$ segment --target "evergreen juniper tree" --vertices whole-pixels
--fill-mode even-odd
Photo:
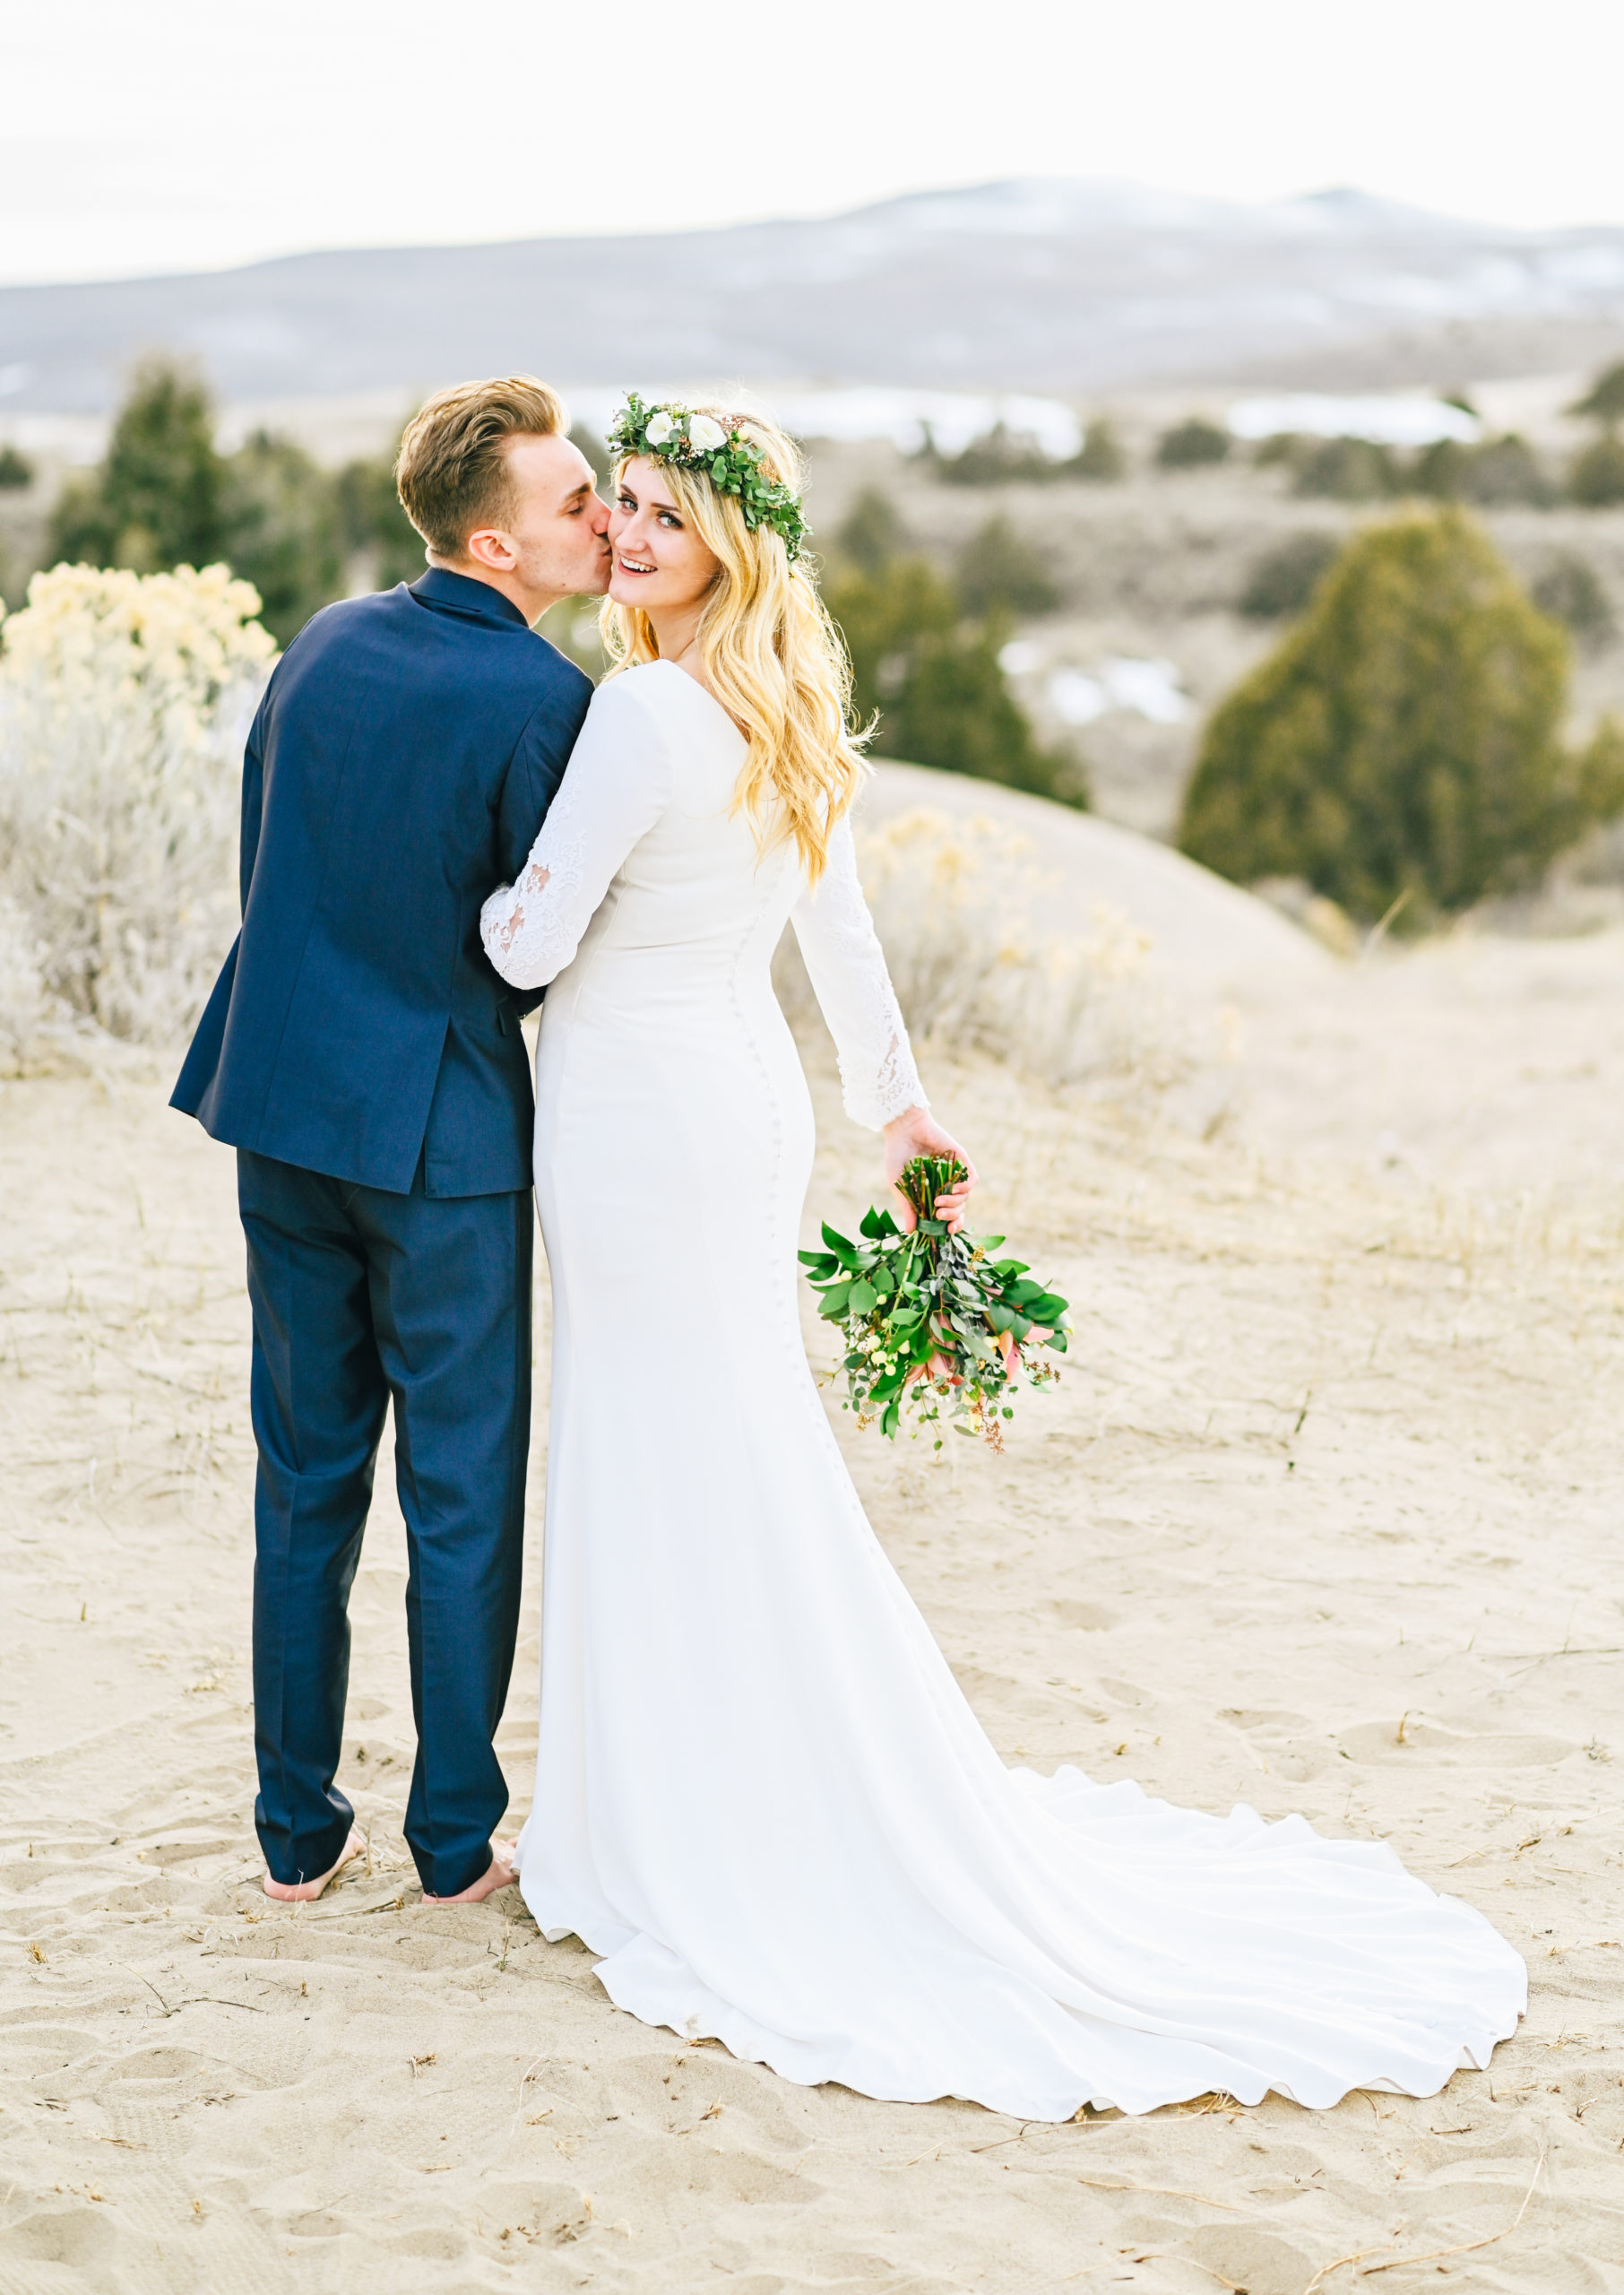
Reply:
[[[52,522],[52,548],[56,558],[151,571],[187,563],[199,567],[223,557],[225,542],[225,465],[214,445],[215,411],[206,385],[192,369],[168,359],[154,359],[137,368],[131,390],[115,422],[105,460],[97,474],[65,491]]]
[[[1624,443],[1618,437],[1619,425],[1624,421],[1624,360],[1610,366],[1598,376],[1585,396],[1568,409],[1568,414],[1597,422],[1602,434],[1577,455],[1568,473],[1568,493],[1574,501],[1588,507],[1611,507],[1624,500]]]
[[[346,557],[363,559],[365,577],[379,589],[418,579],[426,571],[425,545],[401,506],[394,479],[394,453],[353,460],[338,472],[335,487],[341,537]]]
[[[1101,415],[1087,421],[1082,446],[1071,461],[1059,466],[1059,473],[1098,483],[1111,483],[1121,480],[1126,474],[1128,462],[1110,418]]]
[[[872,486],[862,489],[853,500],[834,539],[837,556],[861,575],[871,577],[878,576],[902,549],[903,537],[902,521],[892,499],[879,489]]]
[[[1624,442],[1610,430],[1586,446],[1575,460],[1568,475],[1568,491],[1572,500],[1586,507],[1610,507],[1624,501]]]
[[[1378,498],[1397,491],[1397,471],[1388,447],[1362,438],[1338,436],[1316,442],[1303,448],[1296,463],[1295,491],[1300,496],[1352,501]]]
[[[853,718],[864,726],[878,715],[872,752],[995,781],[1078,805],[1086,804],[1086,782],[1078,764],[1042,751],[1009,688],[998,659],[998,623],[962,625],[953,593],[923,559],[894,559],[875,575],[853,575],[829,586],[825,601],[842,632],[853,668]]]
[[[1571,415],[1597,421],[1609,430],[1615,429],[1624,419],[1624,360],[1610,366],[1598,376],[1586,394],[1567,411]]]
[[[236,572],[254,584],[262,599],[261,621],[284,647],[319,608],[343,593],[343,568],[333,482],[298,445],[263,431],[255,432],[226,464],[225,553]]]
[[[1155,457],[1160,466],[1170,469],[1202,467],[1222,463],[1229,457],[1231,442],[1228,432],[1203,417],[1192,417],[1165,431],[1159,440]]]
[[[1611,766],[1599,754],[1587,773],[1559,740],[1569,673],[1567,635],[1531,604],[1482,531],[1462,511],[1412,512],[1355,536],[1318,589],[1309,613],[1218,708],[1209,723],[1185,806],[1179,843],[1194,858],[1241,883],[1271,876],[1300,877],[1359,916],[1378,918],[1403,894],[1414,914],[1454,911],[1532,876],[1611,801]]]
[[[969,541],[959,556],[955,584],[962,611],[978,619],[1000,613],[1014,617],[1038,616],[1052,611],[1059,602],[1059,593],[1043,558],[1006,517],[1000,514],[989,520]]]

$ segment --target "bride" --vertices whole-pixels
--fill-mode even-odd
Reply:
[[[1523,1962],[1479,1912],[1408,1875],[1385,1844],[1320,1840],[1302,1819],[1192,1814],[1065,1768],[1049,1779],[999,1761],[864,1517],[816,1390],[799,1333],[795,1246],[815,1141],[807,1086],[768,977],[774,946],[790,920],[838,1048],[847,1111],[884,1135],[888,1177],[913,1153],[954,1146],[930,1118],[857,874],[848,812],[863,767],[846,732],[844,656],[802,564],[796,451],[770,423],[716,409],[646,408],[634,397],[618,421],[607,640],[620,667],[597,691],[559,793],[519,880],[485,904],[483,939],[498,972],[522,988],[550,984],[540,1030],[535,1171],[555,1310],[539,1755],[533,1806],[515,1858],[523,1895],[547,1936],[579,1936],[618,2006],[688,2039],[708,2036],[799,2083],[837,2082],[877,2099],[965,2098],[1024,2118],[1064,2120],[1086,2103],[1138,2113],[1214,2089],[1326,2108],[1356,2087],[1430,2095],[1513,2031],[1526,1997]]]

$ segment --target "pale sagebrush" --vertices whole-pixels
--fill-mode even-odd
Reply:
[[[63,566],[33,577],[26,608],[5,622],[0,671],[0,1027],[15,1060],[26,1037],[53,1018],[134,1042],[168,1042],[194,1021],[235,929],[237,824],[243,740],[275,648],[257,621],[258,594],[222,567],[148,576]]]
[[[46,953],[15,902],[0,894],[0,1074],[16,1070],[27,1059],[30,1048],[38,1044],[49,1018],[49,1006],[43,977]]]
[[[1032,841],[984,816],[961,817],[922,806],[857,835],[860,871],[903,1014],[915,1039],[987,1052],[1054,1088],[1101,1082],[1135,1090],[1162,1090],[1186,1075],[1191,1061],[1162,992],[1148,938],[1110,907],[1099,904],[1073,936],[1040,930],[1032,921],[1052,903],[1055,881],[1041,867]],[[804,971],[787,940],[774,974],[791,1021],[803,1026],[814,1009]]]

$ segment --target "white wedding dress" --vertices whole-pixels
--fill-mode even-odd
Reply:
[[[1063,2120],[1085,2102],[1136,2113],[1216,2089],[1251,2103],[1271,2090],[1319,2108],[1361,2086],[1429,2094],[1513,2031],[1526,1998],[1524,1964],[1480,1913],[1409,1876],[1386,1845],[1320,1840],[1302,1819],[1192,1814],[1065,1768],[1050,1779],[998,1759],[862,1513],[809,1371],[798,1323],[796,1241],[815,1142],[808,1092],[768,976],[773,947],[791,917],[839,1054],[850,1113],[876,1127],[922,1096],[843,825],[816,893],[782,845],[759,862],[748,822],[728,810],[745,743],[718,703],[678,667],[654,663],[601,687],[527,870],[485,905],[485,945],[510,982],[549,986],[540,1032],[536,1173],[555,1310],[539,1754],[533,1809],[521,1838],[521,1888],[544,1933],[581,1937],[618,2005],[687,2039],[706,2035],[799,2083],[835,2082],[879,2099],[965,2098],[1030,2119]]]

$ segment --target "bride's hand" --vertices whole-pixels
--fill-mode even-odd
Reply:
[[[967,1176],[954,1188],[937,1197],[936,1210],[953,1233],[962,1226],[969,1193],[977,1182],[978,1174],[967,1154],[932,1118],[927,1109],[916,1105],[884,1126],[885,1176],[896,1199],[898,1225],[907,1233],[915,1225],[915,1212],[895,1184],[905,1164],[919,1155],[956,1158],[965,1168]]]

